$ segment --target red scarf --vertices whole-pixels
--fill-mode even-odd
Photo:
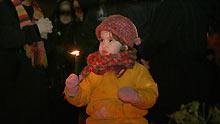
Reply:
[[[87,61],[87,66],[82,70],[81,75],[84,77],[89,76],[87,75],[91,72],[94,72],[95,74],[102,75],[107,72],[115,72],[115,73],[118,78],[122,76],[123,72],[122,74],[119,74],[122,69],[124,69],[126,72],[126,69],[133,68],[134,65],[137,57],[136,54],[136,49],[132,49],[134,50],[124,51],[123,52],[116,54],[112,54],[103,56],[98,52],[93,53],[88,56]]]
[[[41,10],[38,6],[35,0],[11,0],[11,1],[14,5],[16,9],[20,23],[20,28],[22,29],[23,27],[35,24],[36,23],[34,22],[43,17],[43,14]],[[30,45],[26,44],[24,47],[24,48],[26,52],[27,57],[32,59],[32,66],[39,65],[43,65],[41,66],[47,67],[47,59],[45,50],[43,41],[37,41],[39,42],[35,42]],[[34,10],[33,19],[34,20],[31,20],[28,14],[24,8],[23,5],[30,6],[32,5]]]

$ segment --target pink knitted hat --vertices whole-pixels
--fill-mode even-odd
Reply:
[[[101,22],[101,23],[96,29],[96,35],[99,41],[100,39],[100,32],[103,31],[107,31],[112,33],[120,38],[120,40],[124,41],[126,45],[130,46],[128,47],[133,47],[134,44],[139,45],[141,41],[139,37],[138,38],[138,33],[136,27],[130,19],[126,17],[119,15],[111,15]]]

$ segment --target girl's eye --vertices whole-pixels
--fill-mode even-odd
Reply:
[[[109,40],[109,42],[112,42],[112,40]]]
[[[102,39],[99,40],[102,42],[104,42],[104,40]]]

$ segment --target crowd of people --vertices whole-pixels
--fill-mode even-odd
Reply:
[[[86,123],[91,124],[107,124],[116,123],[147,124],[151,122],[158,124],[167,124],[169,119],[167,115],[178,110],[180,105],[193,101],[206,102],[207,106],[218,104],[220,102],[218,90],[219,86],[220,62],[220,16],[217,12],[220,4],[218,0],[131,0],[127,2],[120,0],[102,0],[86,2],[83,0],[57,0],[54,12],[50,17],[45,17],[41,9],[36,0],[0,0],[0,64],[1,68],[0,75],[0,124],[32,124],[43,123],[50,124],[63,123],[82,124]],[[70,54],[74,50],[79,50],[80,54],[77,59],[77,72],[75,57]]]

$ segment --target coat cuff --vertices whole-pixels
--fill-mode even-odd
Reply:
[[[32,26],[27,26],[23,27],[22,31],[23,30],[25,34],[25,41],[27,44],[31,44],[32,42],[36,42],[41,40],[41,38],[37,25],[30,25]]]
[[[68,95],[68,97],[73,99],[77,94],[72,96],[73,95],[69,95],[69,94],[66,87],[65,86],[64,92],[67,97]]]

